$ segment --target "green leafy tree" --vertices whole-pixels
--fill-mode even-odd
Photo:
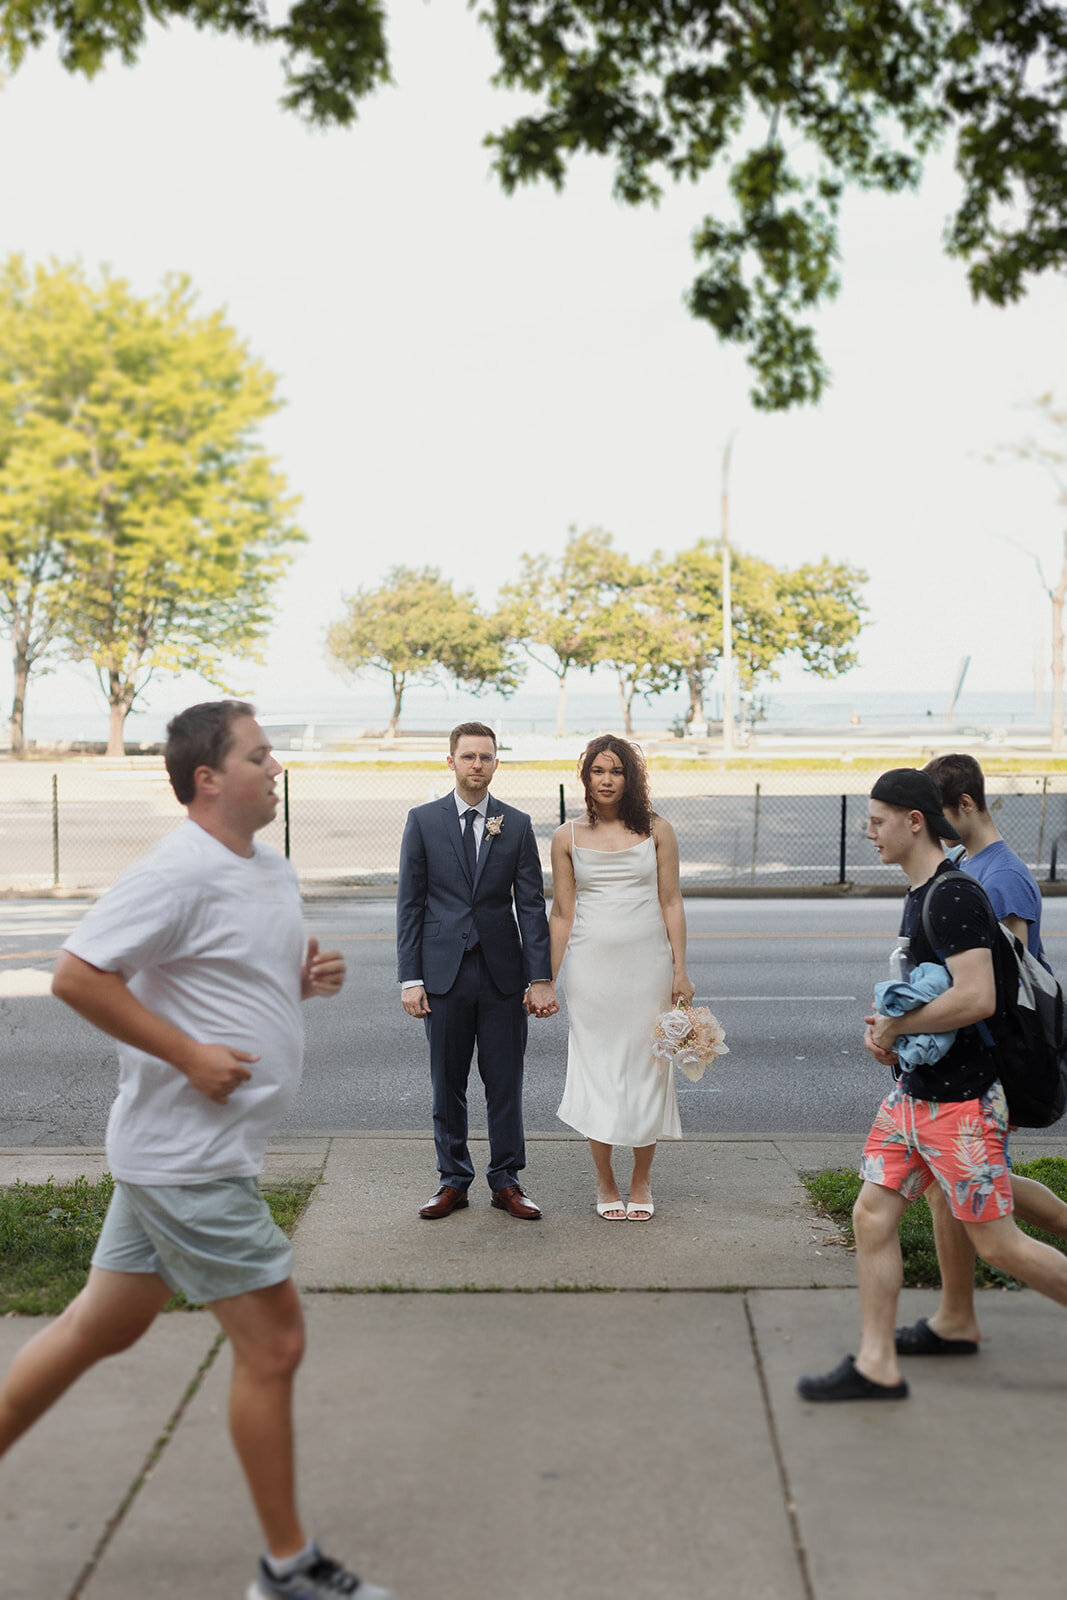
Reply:
[[[614,546],[611,534],[596,528],[580,534],[572,527],[562,556],[555,560],[547,555],[521,555],[519,579],[500,590],[499,616],[509,638],[536,663],[552,673],[557,681],[557,734],[566,733],[566,686],[568,675],[575,669],[593,670],[603,659],[604,616],[633,579],[633,566]]]
[[[667,619],[673,638],[674,681],[688,689],[689,703],[685,718],[687,725],[703,727],[707,721],[703,702],[708,684],[721,658],[723,634],[721,559],[719,552],[707,540],[699,540],[694,546],[671,557],[657,551],[652,566],[660,613]]]
[[[394,736],[399,724],[404,693],[408,687],[451,679],[476,693],[489,687],[509,695],[521,681],[500,620],[480,612],[471,590],[456,591],[435,567],[416,569],[399,566],[389,572],[384,583],[376,589],[360,589],[344,599],[345,615],[327,630],[327,660],[340,673],[354,677],[370,669],[387,673],[392,687],[393,708],[388,730]]]
[[[780,676],[781,663],[789,656],[799,659],[806,670],[823,677],[839,676],[856,664],[855,642],[862,626],[864,572],[847,564],[827,560],[783,569],[761,559],[735,550],[732,554],[731,612],[733,649],[740,684],[750,705],[759,686]],[[674,681],[687,684],[691,698],[686,720],[691,724],[705,723],[704,698],[709,680],[720,665],[723,639],[721,550],[705,540],[674,557],[655,557],[656,582],[664,615],[672,620],[676,650]]]
[[[678,635],[671,616],[661,608],[656,588],[647,580],[621,590],[617,597],[601,612],[598,622],[598,663],[613,669],[617,679],[624,732],[633,733],[632,714],[633,701],[637,695],[650,699],[663,692],[676,681]]]
[[[295,503],[257,437],[258,424],[278,407],[274,376],[252,358],[220,314],[197,315],[189,280],[173,277],[153,299],[137,298],[126,283],[106,274],[94,284],[75,266],[29,269],[14,257],[3,273],[1,317],[14,342],[15,360],[0,355],[0,586],[15,641],[16,687],[49,644],[95,668],[110,709],[109,754],[122,754],[125,717],[154,674],[194,671],[225,690],[227,658],[255,658],[272,615],[271,593],[290,558],[286,547],[303,537],[290,518]]]
[[[92,520],[91,493],[87,477],[79,470],[64,389],[77,314],[77,287],[60,275],[43,276],[33,287],[33,307],[29,306],[31,282],[23,263],[17,257],[0,266],[0,617],[9,631],[12,649],[13,695],[10,723],[11,748],[17,755],[24,749],[24,710],[30,674],[46,669],[62,625],[68,553]]]
[[[689,309],[723,340],[743,346],[755,377],[754,404],[779,410],[818,398],[829,380],[810,319],[838,290],[838,212],[847,186],[893,194],[917,186],[929,152],[951,144],[962,193],[945,233],[945,249],[965,263],[972,295],[1002,307],[1020,299],[1034,274],[1061,269],[1067,259],[1067,20],[1062,6],[1040,0],[719,0],[471,0],[492,36],[500,65],[495,82],[541,101],[490,139],[504,188],[543,179],[562,189],[572,160],[586,153],[614,160],[616,194],[628,204],[656,203],[668,182],[723,177],[728,200],[696,226],[692,242],[701,269],[688,294]],[[294,0],[288,12],[208,0],[80,0],[0,0],[0,65],[12,68],[56,34],[66,67],[92,76],[111,56],[130,64],[143,48],[148,22],[181,17],[205,29],[282,47],[286,105],[316,124],[348,124],[362,99],[389,79],[384,0]]]
[[[858,664],[858,654],[855,647],[867,607],[862,595],[862,587],[867,581],[867,572],[844,563],[836,563],[824,558],[816,563],[808,563],[782,572],[780,586],[781,601],[787,613],[791,630],[789,648],[798,656],[807,671],[825,679],[840,676]]]

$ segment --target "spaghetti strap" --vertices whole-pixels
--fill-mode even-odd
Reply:
[[[575,846],[574,825],[573,818],[570,823],[572,850]]]

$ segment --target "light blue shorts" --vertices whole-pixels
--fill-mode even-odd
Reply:
[[[290,1241],[274,1221],[255,1178],[232,1178],[185,1186],[140,1186],[117,1181],[91,1264],[112,1272],[155,1274],[193,1303],[204,1304],[279,1284],[291,1275],[293,1253]]]

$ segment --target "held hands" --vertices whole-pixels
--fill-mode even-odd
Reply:
[[[695,994],[695,988],[684,968],[675,970],[672,985],[672,1006],[680,1000],[684,1000],[686,1004],[691,1004]]]
[[[401,999],[404,1010],[410,1017],[417,1018],[431,1014],[425,989],[420,985],[402,990]]]
[[[865,1018],[864,1046],[880,1065],[894,1067],[899,1064],[898,1057],[891,1047],[900,1030],[898,1019],[890,1018],[879,1013],[874,1013]]]
[[[320,952],[317,939],[309,937],[305,958],[301,968],[301,998],[322,997],[333,997],[339,992],[344,982],[346,969],[343,955],[337,950]]]
[[[546,980],[531,984],[524,1001],[524,1007],[529,1016],[548,1017],[557,1013],[560,1008],[555,996],[554,985]],[[403,1008],[408,1015],[416,1019],[429,1015],[431,1010],[424,987],[418,986],[402,990],[401,997]]]
[[[559,1012],[560,1008],[555,995],[554,982],[543,980],[531,983],[525,997],[524,1006],[528,1015],[544,1018],[549,1017]]]
[[[193,1043],[188,1059],[181,1067],[192,1086],[212,1101],[225,1106],[231,1093],[251,1078],[252,1074],[243,1063],[253,1063],[259,1060],[259,1056],[218,1044]]]

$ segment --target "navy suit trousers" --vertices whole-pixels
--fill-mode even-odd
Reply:
[[[445,994],[427,993],[430,1015],[424,1019],[429,1044],[436,1153],[441,1183],[466,1191],[475,1176],[467,1141],[467,1085],[475,1046],[486,1097],[490,1158],[487,1177],[494,1192],[515,1183],[526,1164],[522,1114],[523,1059],[527,1033],[527,1019],[521,992],[505,994],[493,983],[480,949],[463,956],[455,982]]]

